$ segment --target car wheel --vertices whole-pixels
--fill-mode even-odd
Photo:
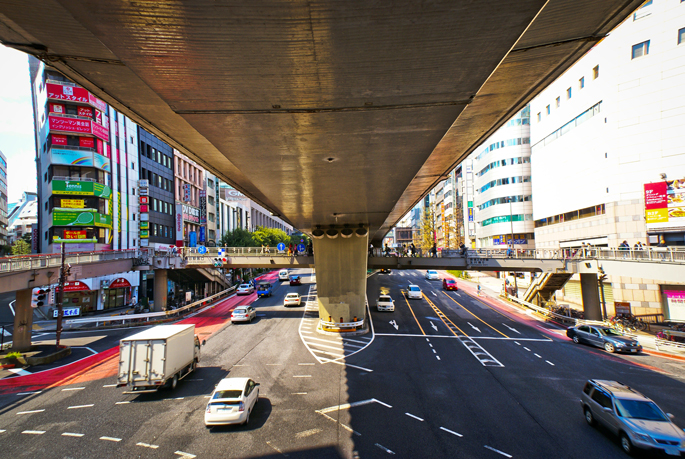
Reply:
[[[171,390],[173,390],[177,387],[178,381],[178,375],[174,375],[171,382],[170,387]]]
[[[615,351],[615,347],[612,343],[608,342],[607,341],[604,345],[604,349],[608,352],[610,353],[614,353]]]
[[[249,423],[249,419],[251,411],[252,410],[248,410],[246,416],[246,418],[243,424],[246,425]]]
[[[634,448],[627,434],[623,433],[622,432],[620,439],[621,446],[624,452],[629,455],[633,455],[634,451]]]
[[[572,338],[572,339],[575,344],[579,344],[580,342],[579,337],[576,335],[575,334]]]
[[[590,426],[594,426],[596,422],[592,413],[590,409],[589,408],[585,408],[584,412],[586,421]]]

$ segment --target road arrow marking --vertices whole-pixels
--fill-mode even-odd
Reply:
[[[439,331],[438,330],[437,326],[433,323],[431,321],[431,325],[435,331]]]
[[[522,334],[519,331],[511,327],[506,324],[502,323],[502,325],[503,325],[512,331],[517,332],[515,333]]]
[[[469,322],[467,322],[471,327],[473,329],[480,333],[480,332],[479,328],[476,327]]]
[[[393,325],[396,330],[399,330],[399,326],[397,324],[395,320],[393,320],[389,322],[392,326]]]
[[[433,291],[430,292],[435,296],[437,296],[437,294]]]

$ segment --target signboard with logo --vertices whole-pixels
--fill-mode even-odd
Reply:
[[[140,230],[141,229],[145,229],[145,230],[149,229],[149,222],[147,221],[141,221],[139,225]]]
[[[57,209],[53,209],[53,226],[91,226],[102,227],[111,229],[112,221],[110,215],[104,215],[89,209],[85,211],[64,211]]]
[[[67,144],[67,135],[51,134],[51,144],[54,145],[61,145],[66,146]]]
[[[78,106],[77,109],[77,115],[80,116],[85,117],[92,118],[93,114],[93,109],[89,107]]]
[[[665,181],[644,184],[645,212],[645,216],[648,229],[668,228],[673,227],[685,226],[685,179]]]
[[[188,203],[191,199],[191,185],[189,184],[183,184],[182,188],[183,190],[183,201]]]
[[[104,127],[92,121],[91,126],[92,130],[92,134],[98,137],[104,141],[108,141],[109,139],[109,134],[108,130]]]
[[[94,160],[93,161],[93,165],[94,167],[108,172],[111,171],[110,159],[100,154],[95,153],[93,156]]]
[[[62,116],[49,115],[49,126],[50,130],[89,134],[91,133],[91,121],[72,118],[60,117]]]
[[[199,242],[205,243],[205,232],[206,228],[203,226],[202,225],[199,229]]]
[[[666,299],[667,313],[665,318],[674,321],[685,321],[685,290],[665,289],[663,291],[663,295]]]
[[[66,282],[64,285],[64,292],[84,291],[88,291],[92,289],[85,283],[81,281],[73,281],[71,282]],[[56,292],[60,288],[55,288]]]
[[[145,229],[140,229],[139,232],[139,237],[142,238],[148,238],[149,236],[149,230]]]
[[[87,231],[85,230],[64,230],[63,234],[63,238],[66,239],[70,239],[74,240],[81,239],[86,239],[87,237]]]
[[[149,197],[147,196],[139,196],[139,204],[144,205],[148,205],[149,203]]]
[[[197,208],[182,203],[183,220],[195,223],[199,223],[200,219],[200,210]]]
[[[60,206],[58,207],[65,208],[75,208],[80,209],[85,208],[85,200],[81,199],[60,199]]]
[[[183,246],[184,236],[183,209],[183,204],[177,202],[176,206],[175,217],[175,230],[176,244],[179,248]]]
[[[469,222],[473,222],[474,220],[474,214],[473,209],[474,208],[470,207],[468,209],[468,220]]]
[[[79,151],[57,148],[53,148],[50,153],[51,157],[51,162],[52,164],[80,166],[87,167],[93,167],[93,154],[89,152]]]
[[[207,223],[207,204],[206,191],[202,190],[198,193],[200,193],[200,200],[199,198],[200,204],[200,223],[203,224]]]
[[[100,111],[106,113],[107,109],[107,104],[103,101],[89,93],[88,94],[88,101],[89,103]]]
[[[56,180],[56,179],[52,181],[52,193],[60,195],[85,195],[105,198],[109,198],[111,194],[111,188],[99,183],[86,181],[74,181]]]
[[[50,83],[46,83],[47,94],[49,99],[55,99],[78,102],[87,103],[89,102],[89,92],[83,88],[66,85],[62,85]]]
[[[79,146],[85,148],[95,148],[95,139],[91,137],[80,136],[79,139]]]

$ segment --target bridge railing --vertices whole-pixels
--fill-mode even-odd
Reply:
[[[0,274],[46,268],[52,267],[59,268],[61,261],[61,254],[47,254],[25,255],[0,258]],[[136,258],[138,250],[134,249],[115,251],[75,252],[66,254],[65,259],[65,263],[75,265],[123,259],[129,259]]]

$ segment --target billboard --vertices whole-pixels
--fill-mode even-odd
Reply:
[[[85,151],[79,151],[57,148],[52,148],[50,152],[51,164],[55,164],[72,166],[93,167],[109,172],[110,170],[110,159],[96,153]],[[58,136],[53,136],[53,144],[55,144],[54,140]]]
[[[83,199],[59,199],[60,203],[59,207],[64,208],[71,208],[80,209],[85,208],[85,200]]]
[[[81,195],[101,197],[106,199],[110,197],[111,193],[111,189],[103,184],[87,181],[67,181],[54,179],[52,182],[52,194],[75,195]]]
[[[51,115],[49,117],[49,127],[51,131],[55,130],[60,131],[89,134],[91,133],[91,121]]]
[[[93,210],[75,211],[65,211],[57,209],[53,209],[53,223],[52,221],[53,226],[93,226],[107,228],[111,228],[112,223],[111,216],[98,213]]]
[[[69,239],[73,240],[82,239],[86,239],[87,237],[87,231],[85,230],[64,230],[63,235],[63,239]]]
[[[175,219],[175,229],[176,245],[180,247],[184,246],[183,245],[184,237],[183,209],[183,205],[179,203],[176,204]]]
[[[685,226],[685,179],[665,181],[644,184],[645,212],[645,216],[648,229],[653,229]]]
[[[92,130],[92,134],[106,142],[109,141],[109,134],[108,130],[104,127],[92,121],[91,126]]]
[[[89,93],[86,89],[68,85],[63,85],[48,83],[46,85],[47,94],[49,99],[55,99],[85,103],[89,103]]]

